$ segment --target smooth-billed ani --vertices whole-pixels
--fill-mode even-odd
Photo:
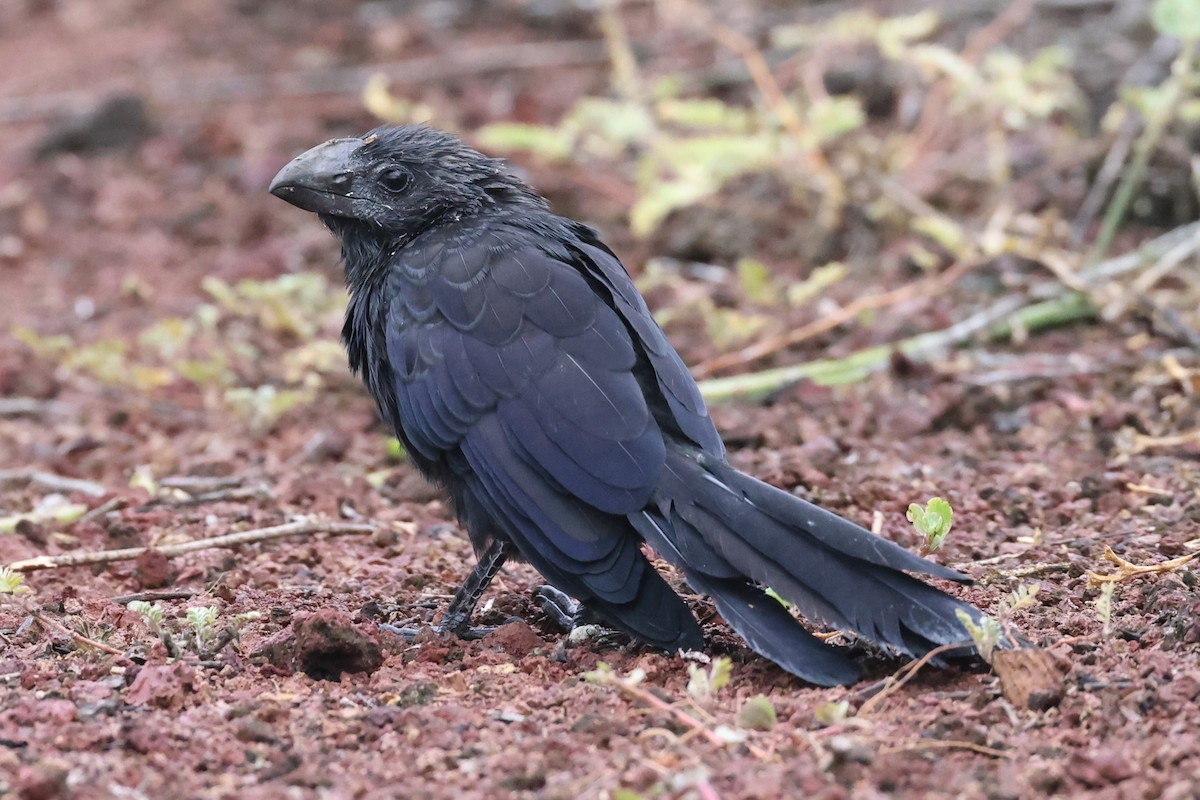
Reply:
[[[340,240],[350,298],[343,335],[351,363],[422,473],[446,490],[480,560],[443,619],[443,628],[463,633],[477,599],[509,555],[525,558],[551,585],[612,627],[666,651],[703,649],[704,638],[692,612],[642,554],[643,541],[680,570],[693,590],[710,596],[723,617],[755,651],[817,685],[854,682],[860,674],[852,658],[812,636],[765,588],[769,586],[811,620],[819,620],[910,656],[969,639],[955,612],[979,619],[978,610],[907,574],[911,572],[965,581],[960,572],[929,562],[823,509],[733,469],[694,380],[656,322],[620,261],[589,227],[551,213],[545,201],[494,158],[485,157],[446,133],[420,126],[382,127],[362,137],[332,140],[297,157],[274,178],[270,192],[320,217]]]

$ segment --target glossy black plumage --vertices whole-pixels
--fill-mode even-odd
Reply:
[[[643,540],[680,570],[694,590],[712,596],[721,614],[755,650],[802,678],[821,684],[852,682],[859,674],[853,661],[813,637],[762,588],[770,586],[812,620],[822,620],[910,656],[968,638],[954,612],[979,612],[909,575],[910,571],[958,581],[965,576],[919,558],[858,526],[732,469],[692,377],[651,315],[622,265],[589,228],[551,213],[542,200],[495,160],[482,156],[446,134],[419,126],[380,129],[361,139],[335,140],[303,154],[277,176],[271,191],[320,216],[341,240],[351,300],[343,333],[352,364],[424,474],[445,487],[479,554],[494,541],[510,544],[555,587],[576,598],[604,622],[665,650],[703,649],[701,630],[687,606],[644,558]]]

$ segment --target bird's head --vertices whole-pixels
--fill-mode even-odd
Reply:
[[[503,162],[475,151],[450,134],[424,126],[390,126],[377,129],[360,138],[334,139],[304,152],[284,167],[269,184],[271,193],[300,208],[317,213],[329,227],[342,236],[351,230],[402,239],[410,238],[433,225],[510,203],[544,205],[543,201],[505,168]]]

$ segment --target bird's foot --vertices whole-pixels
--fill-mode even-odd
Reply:
[[[577,617],[583,610],[582,604],[554,587],[547,585],[543,585],[536,588],[533,592],[533,599],[559,630],[568,634],[575,626]]]
[[[482,626],[474,627],[466,626],[456,629],[448,629],[440,625],[424,625],[416,627],[404,627],[381,623],[378,628],[383,631],[398,636],[412,642],[424,631],[430,631],[436,636],[451,635],[462,640],[469,641],[481,639],[495,632],[498,626]]]
[[[600,624],[596,616],[588,610],[586,606],[550,585],[543,585],[534,590],[534,600],[560,630],[567,634],[560,646],[564,648],[588,644],[601,647],[614,647],[627,644],[631,641],[627,635]]]
[[[472,641],[482,639],[496,631],[501,626],[470,626],[467,619],[457,615],[448,615],[440,624],[436,625],[425,624],[416,626],[398,626],[384,623],[379,626],[382,631],[413,641],[424,631],[431,631],[434,636],[452,636],[465,641]],[[504,620],[504,624],[524,621],[519,618],[510,616]]]

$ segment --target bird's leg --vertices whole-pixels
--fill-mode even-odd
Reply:
[[[482,638],[495,631],[494,627],[483,627],[473,628],[469,626],[470,618],[480,599],[513,550],[513,546],[509,543],[495,539],[478,559],[476,565],[453,597],[443,617],[441,624],[431,628],[437,633],[450,633],[467,640]],[[421,628],[400,627],[384,624],[380,629],[411,639],[419,633]]]
[[[563,645],[576,645],[591,639],[600,645],[611,646],[628,642],[628,636],[605,626],[601,620],[583,604],[552,586],[544,585],[534,590],[534,599],[555,625],[568,634]]]

